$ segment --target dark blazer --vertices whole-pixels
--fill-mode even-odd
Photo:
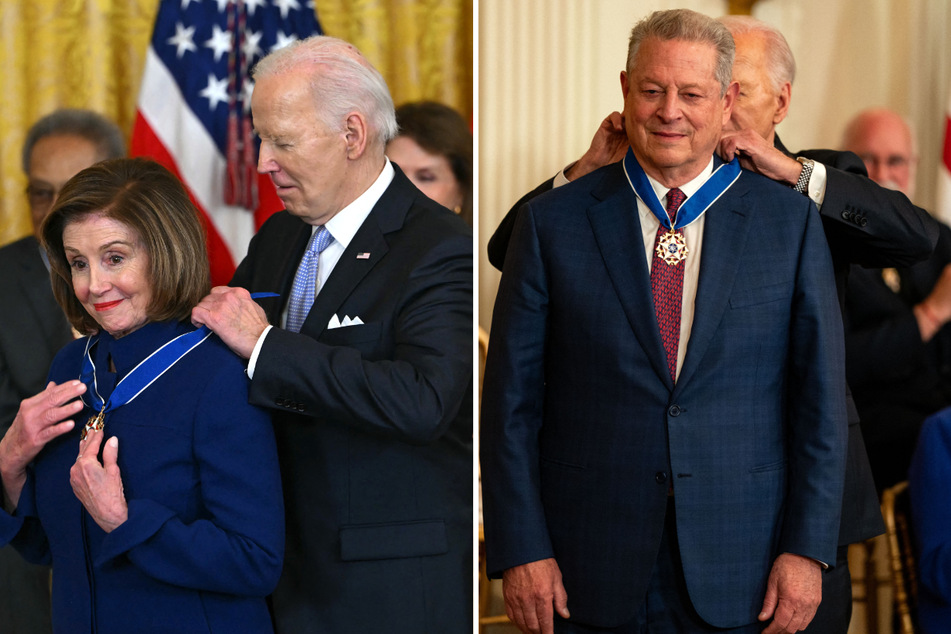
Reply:
[[[53,358],[58,350],[73,338],[70,327],[52,294],[49,274],[40,255],[40,246],[32,235],[0,248],[0,317],[0,437],[6,431],[17,413],[21,400],[42,391]]]
[[[0,544],[10,540],[29,561],[53,563],[53,630],[58,634],[118,634],[132,632],[233,633],[264,634],[273,631],[265,598],[275,586],[281,571],[284,531],[279,472],[273,429],[266,411],[248,404],[248,383],[241,360],[213,335],[172,366],[134,400],[106,415],[105,435],[119,440],[118,461],[128,508],[128,520],[108,534],[85,511],[70,486],[69,472],[76,459],[81,426],[94,412],[88,406],[75,416],[77,427],[47,444],[32,465],[14,517],[0,511]],[[178,335],[195,329],[187,322],[150,323],[117,340],[103,332],[92,352],[97,368],[108,368],[111,358],[118,372],[97,372],[98,391],[107,400],[117,382],[156,349]],[[55,358],[48,377],[58,383],[80,377],[86,338],[70,342]]]
[[[855,153],[819,149],[802,151],[798,155],[823,163],[827,172],[826,192],[820,214],[831,254],[840,306],[844,310],[847,280],[851,264],[882,267],[902,267],[924,260],[934,249],[938,234],[938,224],[926,211],[913,205],[904,194],[883,188],[869,179],[862,161]],[[846,393],[849,422],[849,447],[840,537],[841,546],[873,537],[884,532],[878,499],[855,406],[847,384]],[[552,188],[553,179],[549,179],[518,201],[508,213],[488,242],[488,261],[502,271],[509,242],[519,210],[526,202]],[[777,134],[774,145],[788,156],[797,156],[786,149]]]
[[[284,479],[288,534],[284,573],[272,600],[278,632],[467,632],[471,630],[472,496],[472,231],[456,216],[427,198],[394,165],[396,176],[359,230],[318,295],[299,335],[275,328],[266,337],[253,374],[251,401],[272,409]],[[268,220],[255,237],[231,284],[255,291],[278,291],[280,299],[261,300],[272,324],[277,324],[312,227],[283,211]],[[360,317],[365,325],[326,329],[332,315]]]
[[[840,304],[844,309],[848,275],[852,264],[881,267],[903,267],[924,260],[931,255],[938,237],[938,223],[924,210],[913,205],[904,194],[882,187],[868,178],[863,162],[855,153],[817,149],[801,151],[797,155],[816,160],[826,166],[827,176],[826,194],[820,213],[832,257]],[[850,389],[846,385],[849,421],[849,446],[840,538],[840,545],[858,542],[885,532],[879,502],[856,407]],[[792,156],[777,136],[775,142],[777,148]]]
[[[487,562],[490,573],[553,556],[561,567],[573,619],[606,628],[629,622],[642,602],[657,557],[670,485],[674,493],[677,533],[687,591],[701,619],[717,627],[735,627],[756,621],[773,561],[782,551],[835,562],[847,436],[842,328],[828,252],[813,203],[789,189],[747,171],[706,213],[695,317],[684,366],[676,385],[671,384],[654,311],[635,198],[618,162],[535,199],[521,209],[510,244],[495,309],[483,389],[482,466]]]
[[[861,419],[861,425],[877,487],[880,491],[907,478],[907,471],[921,424],[929,416],[951,404],[951,326],[942,327],[929,342],[923,342],[913,308],[930,294],[945,268],[951,261],[951,229],[941,223],[938,243],[932,258],[914,265],[890,270],[899,286],[894,290],[885,283],[882,268],[868,269],[853,265],[849,278],[845,315],[846,325],[847,375]]]

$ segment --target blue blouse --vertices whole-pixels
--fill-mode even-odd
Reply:
[[[273,590],[281,573],[284,541],[284,514],[277,454],[269,414],[248,403],[248,382],[242,363],[214,334],[183,357],[133,401],[105,415],[105,438],[118,437],[118,462],[128,507],[128,520],[108,535],[95,523],[72,492],[68,474],[78,454],[80,429],[93,412],[88,406],[74,418],[77,428],[48,444],[34,461],[14,517],[0,512],[0,544],[11,541],[29,561],[53,563],[53,628],[56,633],[196,632],[272,632],[272,625],[264,597]],[[117,340],[103,331],[91,351],[97,370],[98,393],[107,400],[117,381],[157,348],[194,327],[185,322],[151,323]],[[64,346],[52,364],[49,379],[58,383],[80,377],[86,338]],[[110,356],[117,373],[108,372]]]

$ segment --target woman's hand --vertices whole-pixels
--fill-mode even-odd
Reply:
[[[126,521],[128,517],[128,508],[123,489],[120,470],[117,464],[118,440],[115,436],[111,437],[103,450],[102,464],[97,457],[105,434],[101,431],[90,431],[80,445],[79,456],[70,471],[70,483],[75,494],[94,520],[107,534]]]
[[[69,418],[82,410],[84,404],[78,398],[86,389],[85,385],[76,379],[57,385],[51,381],[43,392],[22,401],[18,412],[12,424],[0,442],[0,475],[2,479],[5,507],[12,511],[18,504],[21,491],[26,479],[26,468],[47,443],[55,438],[72,430],[76,424]]]

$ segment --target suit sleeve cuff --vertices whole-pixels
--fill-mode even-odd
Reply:
[[[263,345],[264,340],[269,332],[273,327],[272,325],[268,325],[259,337],[256,343],[248,362],[247,370],[246,371],[249,378],[253,379],[254,370],[256,366],[256,362],[258,358]]]
[[[826,167],[821,163],[817,161],[814,164],[813,171],[809,180],[808,191],[808,197],[821,209],[822,204],[826,193],[827,175]]]

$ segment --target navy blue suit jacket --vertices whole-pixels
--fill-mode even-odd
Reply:
[[[94,412],[88,406],[75,416],[76,429],[49,442],[33,463],[14,518],[0,511],[0,543],[12,542],[30,562],[53,563],[53,629],[57,634],[150,632],[217,633],[273,631],[265,597],[275,587],[281,570],[284,536],[284,519],[274,435],[266,411],[248,404],[248,383],[241,361],[215,336],[211,336],[171,367],[134,400],[106,415],[105,438],[119,438],[118,461],[128,508],[128,520],[107,535],[92,519],[70,486],[70,469],[76,459],[81,426]],[[92,354],[98,368],[108,368],[111,357],[118,373],[97,372],[100,395],[107,400],[116,383],[148,355],[175,336],[195,329],[187,322],[150,323],[117,340],[103,333]],[[55,358],[48,377],[58,383],[80,377],[86,338],[69,343]]]
[[[617,163],[531,201],[519,213],[497,297],[483,391],[482,464],[487,562],[490,572],[553,556],[561,567],[573,619],[602,627],[630,622],[643,599],[658,550],[670,485],[675,493],[677,531],[688,592],[699,615],[713,626],[732,627],[756,621],[772,562],[782,551],[835,562],[845,460],[846,430],[842,328],[828,249],[814,204],[789,189],[747,171],[707,212],[694,323],[681,376],[672,386],[655,317],[634,194]]]
[[[320,292],[299,334],[275,328],[266,337],[256,364],[250,394],[252,402],[272,409],[282,468],[287,514],[288,539],[284,573],[272,600],[278,632],[467,632],[471,630],[472,494],[472,232],[455,214],[427,199],[395,165],[396,175],[347,248]],[[255,291],[275,291],[281,297],[260,300],[272,324],[278,323],[312,227],[284,211],[272,216],[256,235],[231,284]],[[364,325],[327,329],[332,315],[360,317]]]

